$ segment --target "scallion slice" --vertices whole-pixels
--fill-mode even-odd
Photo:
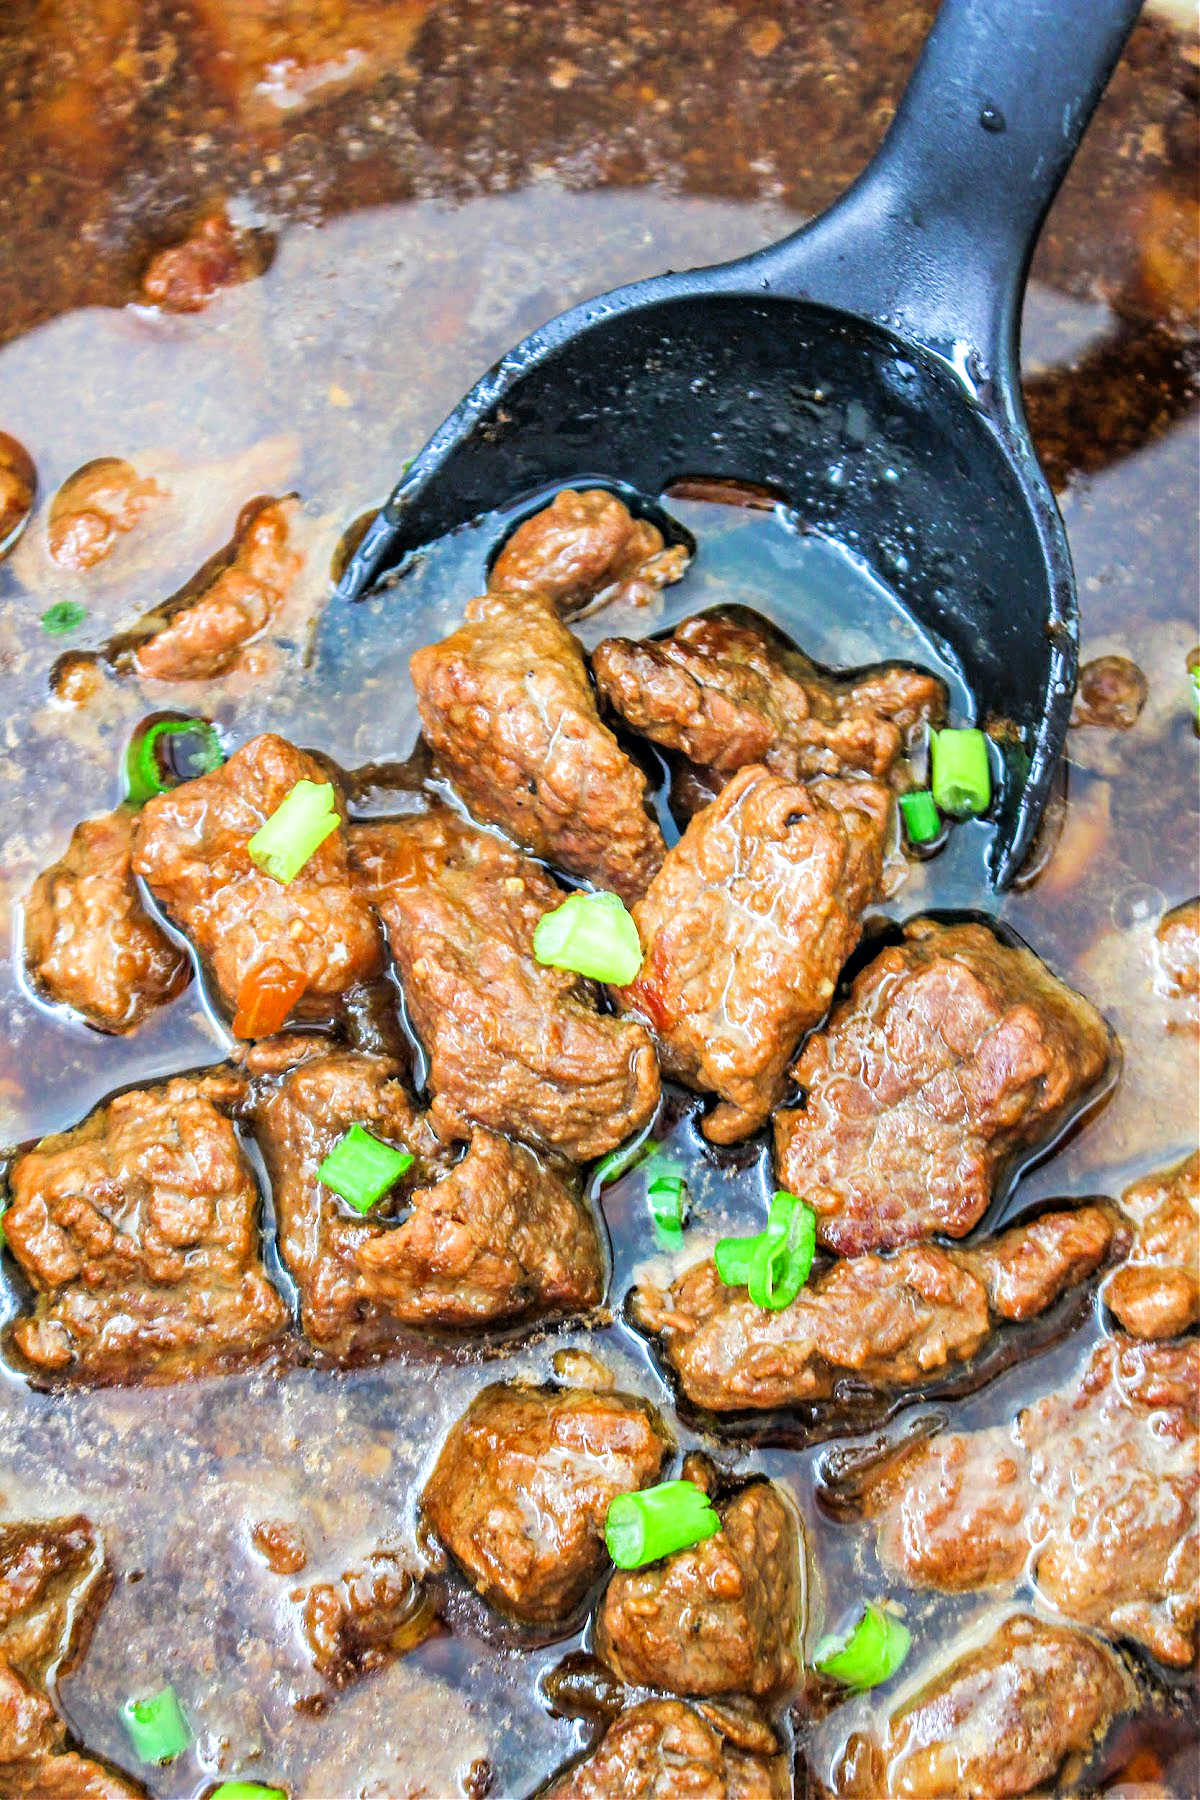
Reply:
[[[286,1793],[283,1789],[250,1781],[237,1780],[222,1783],[212,1791],[207,1800],[289,1800]]]
[[[40,622],[43,630],[50,636],[64,635],[80,626],[86,617],[86,608],[77,601],[63,600],[54,604],[43,612]]]
[[[900,1618],[878,1606],[868,1603],[854,1628],[846,1634],[826,1636],[819,1641],[814,1652],[814,1666],[819,1672],[853,1688],[863,1690],[882,1683],[896,1673],[907,1659],[912,1636]]]
[[[142,1762],[148,1764],[165,1764],[177,1758],[192,1742],[193,1734],[174,1688],[168,1685],[155,1695],[139,1700],[130,1699],[122,1707],[121,1716],[135,1753]]]
[[[816,1215],[812,1208],[792,1194],[780,1189],[772,1198],[766,1230],[751,1237],[733,1237],[720,1240],[714,1248],[714,1260],[720,1280],[727,1286],[745,1285],[754,1304],[766,1310],[779,1310],[793,1302],[807,1280],[815,1253]]]
[[[714,1261],[719,1276],[723,1284],[731,1286],[747,1286],[752,1265],[761,1234],[749,1237],[734,1236],[719,1240],[714,1249]]]
[[[672,1480],[641,1490],[618,1495],[609,1503],[605,1527],[606,1545],[615,1566],[624,1569],[638,1568],[709,1538],[720,1529],[720,1520],[703,1489],[688,1480]]]
[[[250,839],[247,848],[252,861],[267,874],[284,885],[292,881],[319,846],[337,829],[340,821],[333,785],[300,779],[260,829]]]
[[[411,1166],[414,1160],[412,1153],[398,1151],[355,1122],[323,1160],[317,1171],[318,1180],[362,1214],[368,1212]]]
[[[592,1184],[599,1189],[611,1183],[656,1153],[661,1146],[656,1139],[641,1139],[624,1143],[605,1155],[596,1165],[592,1177]]]
[[[941,822],[932,793],[928,790],[920,790],[900,795],[899,804],[908,838],[914,845],[930,842],[940,836]]]
[[[155,720],[133,737],[126,754],[126,787],[129,800],[137,806],[185,781],[197,778],[221,766],[225,757],[216,729],[205,720],[180,716]]]
[[[984,813],[991,804],[991,775],[987,738],[983,731],[975,728],[947,728],[931,732],[931,785],[933,801],[941,812],[957,817]]]
[[[622,987],[635,979],[642,965],[642,950],[635,923],[619,898],[614,893],[571,893],[560,906],[540,918],[533,937],[533,955],[541,964],[567,969],[587,977]]]

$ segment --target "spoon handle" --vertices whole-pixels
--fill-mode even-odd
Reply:
[[[760,287],[849,309],[943,355],[972,376],[975,386],[999,385],[1000,395],[1016,389],[1020,299],[1040,227],[1139,11],[1141,0],[944,0],[884,142],[872,162],[842,199],[813,224],[753,259]]]

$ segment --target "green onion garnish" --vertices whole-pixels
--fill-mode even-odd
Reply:
[[[250,857],[260,869],[282,884],[289,883],[328,836],[336,830],[340,821],[333,785],[302,780],[297,781],[285,798],[250,840],[247,847]]]
[[[618,1495],[609,1503],[605,1527],[606,1544],[614,1565],[623,1569],[638,1568],[711,1537],[720,1529],[720,1520],[704,1491],[689,1480],[672,1480],[641,1490]]]
[[[352,1125],[321,1163],[317,1172],[318,1180],[362,1213],[368,1212],[411,1166],[414,1160],[412,1153],[401,1152],[377,1138],[357,1123]]]
[[[154,796],[187,781],[211,772],[223,764],[225,757],[217,731],[206,720],[181,717],[156,720],[131,740],[126,756],[126,783],[128,799],[138,807]]]
[[[656,1139],[641,1139],[626,1142],[605,1155],[596,1165],[591,1181],[598,1190],[614,1181],[658,1151],[661,1146]]]
[[[1197,727],[1200,727],[1200,667],[1194,667],[1190,669],[1191,691],[1191,708],[1193,720]]]
[[[641,945],[633,919],[615,893],[570,893],[560,906],[540,918],[533,937],[533,955],[542,964],[567,969],[590,978],[623,987],[637,976],[643,960]]]
[[[958,817],[985,812],[991,803],[991,775],[987,739],[983,731],[975,728],[948,728],[931,732],[931,784],[933,800],[940,811]]]
[[[753,1236],[721,1239],[714,1248],[714,1263],[724,1285],[747,1287],[753,1304],[768,1310],[779,1310],[793,1302],[807,1280],[815,1253],[816,1215],[812,1208],[790,1193],[780,1190],[772,1198],[766,1230]]]
[[[899,803],[908,839],[915,844],[930,842],[940,836],[941,822],[932,794],[926,789],[900,795]]]
[[[43,630],[49,635],[54,636],[63,635],[77,628],[86,618],[86,608],[77,601],[64,600],[51,605],[41,616],[40,622]]]
[[[209,1800],[288,1800],[288,1796],[283,1789],[249,1781],[236,1780],[222,1783],[209,1794]]]
[[[135,1753],[142,1762],[148,1764],[163,1764],[172,1761],[191,1745],[193,1734],[174,1689],[169,1684],[154,1696],[141,1700],[128,1700],[121,1709],[121,1716]]]
[[[814,1666],[819,1672],[855,1689],[867,1689],[889,1679],[906,1661],[912,1638],[906,1626],[893,1613],[868,1603],[857,1623],[849,1633],[821,1638],[814,1651]]]

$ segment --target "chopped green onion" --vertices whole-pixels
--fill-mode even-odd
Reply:
[[[983,731],[975,728],[948,728],[931,732],[931,779],[932,797],[939,810],[952,816],[984,813],[991,803],[991,775],[987,739]]]
[[[592,1183],[598,1189],[608,1185],[651,1156],[661,1148],[659,1141],[652,1139],[642,1139],[627,1142],[617,1147],[598,1162],[593,1172]]]
[[[187,781],[211,772],[223,764],[225,757],[217,732],[211,724],[201,719],[179,717],[156,720],[131,740],[126,756],[126,786],[129,800],[138,807],[154,796]]]
[[[760,1240],[760,1234],[750,1237],[729,1237],[718,1241],[714,1250],[714,1260],[720,1280],[728,1286],[748,1286],[754,1255]]]
[[[222,1783],[212,1791],[207,1800],[288,1800],[288,1796],[283,1789],[249,1781],[236,1780]]]
[[[782,1189],[772,1197],[767,1227],[763,1232],[750,1237],[733,1237],[720,1240],[714,1248],[714,1260],[721,1282],[731,1286],[746,1285],[752,1303],[766,1310],[779,1310],[793,1302],[808,1278],[815,1252],[816,1214],[810,1206]]]
[[[1190,669],[1191,691],[1191,708],[1194,723],[1200,728],[1200,667],[1194,667]]]
[[[281,803],[249,841],[247,848],[251,858],[260,869],[282,884],[290,882],[329,835],[336,830],[340,822],[333,785],[302,780],[297,781]]]
[[[411,1153],[400,1152],[355,1122],[323,1160],[317,1171],[318,1180],[362,1213],[368,1212],[412,1165],[414,1158]]]
[[[651,1211],[657,1224],[665,1228],[681,1227],[684,1221],[686,1185],[681,1176],[660,1176],[648,1185],[647,1196]]]
[[[174,1689],[169,1684],[155,1695],[142,1700],[128,1700],[121,1709],[121,1716],[135,1753],[142,1762],[148,1764],[165,1764],[177,1758],[192,1742],[193,1734]]]
[[[673,1480],[642,1490],[618,1495],[609,1503],[605,1527],[606,1544],[613,1563],[621,1569],[638,1568],[709,1538],[720,1529],[720,1520],[703,1489],[688,1480]]]
[[[868,1604],[851,1632],[822,1638],[814,1650],[814,1666],[820,1672],[850,1687],[862,1690],[875,1686],[893,1676],[906,1660],[911,1642],[910,1632],[900,1619],[877,1605]]]
[[[86,616],[86,608],[77,601],[64,600],[51,605],[41,616],[40,622],[43,630],[49,635],[54,636],[63,635],[72,631],[82,624]]]
[[[926,789],[900,795],[899,803],[909,841],[917,844],[929,842],[940,836],[941,822],[932,794]]]
[[[559,907],[540,918],[533,937],[533,955],[541,964],[567,969],[593,979],[624,987],[636,977],[642,965],[642,950],[635,923],[615,893],[576,893],[569,895]]]

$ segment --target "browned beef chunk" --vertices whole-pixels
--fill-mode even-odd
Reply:
[[[936,1438],[910,1455],[880,1481],[867,1505],[879,1521],[879,1555],[911,1583],[953,1590],[1013,1581],[1029,1566],[1043,1600],[1070,1620],[1139,1641],[1165,1662],[1186,1667],[1194,1657],[1200,1571],[1197,1536],[1197,1421],[1200,1339],[1147,1345],[1119,1337],[1101,1342],[1075,1381],[1028,1407],[1012,1426]]]
[[[1200,897],[1180,904],[1163,915],[1155,933],[1156,988],[1168,1000],[1168,1027],[1174,1029],[1195,1029],[1200,1022]]]
[[[282,1258],[299,1287],[304,1330],[315,1343],[334,1354],[363,1349],[395,1335],[396,1326],[465,1327],[587,1307],[601,1298],[602,1274],[596,1230],[568,1171],[551,1166],[525,1147],[476,1128],[463,1160],[449,1170],[434,1133],[416,1114],[395,1069],[383,1058],[339,1052],[305,1061],[291,1071],[258,1110],[258,1134],[271,1178]],[[364,1217],[317,1181],[319,1164],[353,1123],[417,1158],[410,1172]]]
[[[156,252],[141,277],[142,299],[171,312],[201,312],[221,289],[251,280],[261,273],[266,262],[265,247],[250,234],[236,231],[223,208],[200,219],[183,241]]]
[[[37,483],[35,465],[23,445],[9,434],[0,430],[0,557],[4,556],[16,542],[32,512]]]
[[[361,887],[383,918],[415,1027],[428,1054],[433,1122],[447,1136],[465,1136],[476,1123],[580,1160],[601,1155],[646,1124],[659,1101],[660,1081],[652,1043],[643,1028],[596,1011],[592,985],[567,971],[544,967],[532,957],[532,937],[541,914],[561,904],[563,893],[540,867],[497,838],[471,827],[441,807],[425,817],[351,828],[352,862]]]
[[[34,1310],[11,1327],[16,1348],[37,1371],[91,1380],[167,1379],[211,1369],[261,1349],[283,1333],[286,1309],[262,1270],[254,1179],[230,1120],[217,1108],[237,1095],[237,1081],[221,1076],[181,1079],[119,1095],[72,1130],[48,1138],[16,1160],[11,1175],[12,1201],[4,1220],[6,1242],[37,1294]]]
[[[132,1030],[155,1008],[178,994],[189,978],[188,959],[148,915],[139,898],[131,863],[134,815],[120,808],[78,824],[63,857],[38,877],[25,908],[25,952],[32,980],[52,999],[73,1008],[103,1030],[118,1033]]]
[[[843,1254],[893,1247],[937,1231],[960,1237],[983,1216],[1008,1157],[1048,1143],[1103,1076],[1113,1049],[1104,1022],[1089,1002],[1057,980],[1029,950],[1005,946],[982,924],[946,926],[919,919],[906,928],[904,944],[883,951],[859,976],[824,1030],[810,1038],[793,1072],[805,1091],[804,1106],[778,1113],[775,1123],[777,1169],[781,1183],[815,1207],[821,1241]]]
[[[797,1670],[796,1645],[801,1626],[798,1535],[793,1515],[773,1484],[759,1481],[718,1507],[722,1523],[719,1533],[644,1570],[614,1572],[596,1619],[596,1653],[630,1685],[660,1688],[686,1695],[737,1693],[764,1695],[792,1684]]]
[[[3,1777],[5,1800],[147,1800],[147,1790],[140,1784],[86,1757],[69,1752],[30,1764],[20,1764],[0,1771]]]
[[[952,1252],[930,1244],[912,1245],[890,1255],[867,1255],[839,1260],[804,1287],[789,1306],[773,1311],[754,1306],[744,1287],[725,1286],[710,1259],[687,1270],[667,1292],[648,1283],[635,1290],[632,1311],[639,1326],[662,1337],[667,1356],[692,1404],[716,1412],[773,1408],[829,1398],[846,1379],[881,1390],[902,1389],[928,1381],[970,1359],[981,1348],[996,1321],[1030,1318],[1101,1264],[1113,1238],[1113,1223],[1101,1208],[1049,1213],[974,1250]]]
[[[688,566],[689,554],[682,544],[665,549],[662,535],[650,522],[634,518],[619,497],[603,489],[579,491],[564,488],[549,505],[520,524],[504,546],[490,573],[489,587],[515,593],[538,592],[552,601],[562,617],[579,611],[597,599],[644,603],[663,587],[679,580]]]
[[[381,939],[369,907],[350,881],[345,829],[341,826],[316,849],[294,879],[283,885],[252,863],[247,843],[301,779],[324,784],[329,775],[314,759],[271,733],[246,743],[220,769],[153,798],[141,812],[134,840],[134,867],[206,960],[223,1006],[234,1014],[234,1032],[248,1038],[271,1035],[294,1010],[302,1015],[328,1013],[345,990],[378,974],[382,963]]]
[[[944,718],[946,698],[943,684],[933,676],[893,664],[852,677],[833,678],[756,626],[718,612],[687,619],[668,638],[656,640],[607,639],[593,651],[592,668],[600,693],[635,731],[726,777],[749,763],[762,763],[788,779],[856,773],[887,779],[917,724]]]
[[[317,1672],[334,1687],[343,1687],[416,1647],[437,1628],[436,1615],[422,1583],[397,1551],[380,1548],[369,1553],[362,1566],[345,1571],[337,1581],[318,1582],[291,1595],[300,1608],[303,1630]]]
[[[47,523],[47,544],[50,556],[59,566],[79,573],[95,567],[113,551],[121,537],[132,531],[148,510],[165,497],[165,490],[151,477],[141,475],[129,461],[106,456],[84,465],[62,484],[51,503]]]
[[[1051,1625],[1033,1617],[1016,1615],[1007,1619],[982,1647],[955,1656],[914,1697],[893,1713],[878,1741],[852,1740],[837,1792],[873,1800],[902,1795],[907,1800],[1003,1800],[1072,1785],[1116,1718],[1136,1705],[1136,1691],[1129,1673],[1109,1648],[1091,1635]]]
[[[7,1662],[0,1660],[0,1781],[5,1781],[11,1764],[42,1759],[55,1753],[64,1737],[61,1721],[47,1696],[21,1677]]]
[[[425,1518],[480,1594],[498,1609],[525,1621],[549,1623],[565,1620],[600,1573],[605,1561],[603,1531],[608,1505],[616,1494],[654,1483],[669,1448],[659,1417],[644,1402],[620,1393],[544,1388],[513,1382],[485,1388],[451,1430],[421,1499]]]
[[[739,771],[710,806],[698,813],[633,911],[646,957],[640,975],[617,998],[654,1029],[664,1070],[697,1089],[716,1091],[722,1103],[704,1122],[704,1133],[715,1142],[732,1142],[759,1128],[782,1093],[785,1068],[798,1040],[827,1010],[841,966],[859,938],[863,910],[878,890],[889,805],[886,789],[871,781],[797,784],[754,764]]]
[[[1131,1185],[1122,1196],[1122,1207],[1137,1229],[1127,1263],[1109,1278],[1102,1297],[1126,1331],[1141,1339],[1176,1337],[1200,1322],[1200,1152],[1195,1152],[1171,1169]]]
[[[551,1783],[540,1800],[686,1800],[782,1800],[791,1791],[783,1757],[742,1751],[697,1711],[677,1700],[647,1700],[626,1710],[610,1727],[597,1748]]]
[[[166,681],[203,680],[227,673],[240,662],[243,650],[271,624],[286,601],[305,559],[292,540],[300,503],[293,495],[250,504],[240,517],[229,556],[206,570],[146,622],[148,628],[134,650],[134,663],[141,676]]]
[[[1089,726],[1126,731],[1135,724],[1145,704],[1149,690],[1146,678],[1141,669],[1128,658],[1118,655],[1105,655],[1085,663],[1080,669],[1070,722],[1072,727]]]
[[[582,651],[544,594],[492,592],[468,603],[465,625],[452,635],[415,653],[410,666],[426,737],[474,816],[501,827],[536,854],[630,901],[642,893],[664,855],[661,832],[648,811],[646,778],[599,718]]]

